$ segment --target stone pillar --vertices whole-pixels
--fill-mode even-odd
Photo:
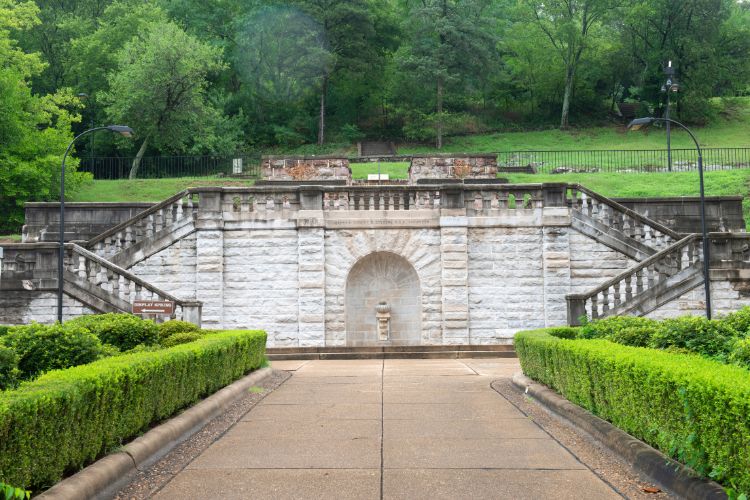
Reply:
[[[221,188],[206,188],[201,190],[199,206],[195,222],[196,230],[196,289],[195,300],[203,303],[201,315],[202,325],[207,328],[223,328],[223,285],[224,263],[224,245],[223,218],[221,208]]]
[[[298,227],[298,233],[299,299],[298,303],[299,321],[299,347],[317,347],[325,345],[325,233],[324,227]]]
[[[542,251],[543,265],[544,317],[546,326],[561,326],[567,324],[568,318],[566,296],[570,291],[570,252],[569,229],[562,227],[544,227],[543,232],[543,246]]]
[[[468,324],[469,320],[468,283],[468,241],[467,220],[465,214],[465,210],[461,210],[464,216],[455,216],[441,217],[441,243],[443,338],[443,344],[470,344]],[[448,212],[454,212],[451,210],[443,210],[443,216]]]
[[[202,303],[197,301],[187,301],[182,303],[182,320],[189,322],[194,324],[200,328],[201,327],[201,323]]]

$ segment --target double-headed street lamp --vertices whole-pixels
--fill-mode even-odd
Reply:
[[[705,209],[704,181],[702,152],[697,139],[690,129],[678,121],[666,118],[645,117],[632,120],[628,126],[628,130],[638,130],[646,127],[655,122],[662,121],[668,124],[672,123],[684,129],[690,136],[694,142],[698,153],[698,164],[700,188],[700,212],[702,241],[703,257],[703,269],[707,319],[711,320],[711,307],[709,265],[709,244],[707,235]]]
[[[666,107],[665,114],[667,142],[668,164],[668,170],[672,171],[671,141],[670,100],[670,94],[673,92],[679,92],[680,87],[674,76],[675,70],[672,65],[672,61],[670,60],[664,69],[664,73],[667,75],[667,79],[665,83],[661,88],[661,92],[666,93]]]
[[[114,133],[118,133],[126,137],[132,137],[133,131],[130,127],[122,125],[110,125],[108,126],[91,128],[81,133],[73,139],[66,150],[62,160],[60,192],[59,241],[58,270],[57,310],[58,314],[58,321],[62,323],[63,319],[63,291],[64,269],[64,260],[65,226],[64,219],[65,177],[65,165],[66,159],[75,142],[80,138],[90,133],[102,130],[106,130]]]

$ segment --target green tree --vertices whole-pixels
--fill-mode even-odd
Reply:
[[[174,151],[196,151],[228,152],[236,148],[238,131],[235,123],[225,117],[216,102],[208,92],[208,74],[224,69],[221,50],[195,38],[172,22],[150,24],[141,37],[133,38],[118,54],[118,68],[108,76],[110,89],[102,97],[108,115],[115,121],[129,124],[142,142],[131,167],[130,178],[136,178],[142,157],[150,143],[159,150]]]
[[[403,70],[413,72],[412,78],[420,79],[423,85],[433,85],[435,110],[431,117],[435,122],[436,145],[438,149],[442,148],[444,124],[446,117],[443,106],[447,88],[453,88],[454,92],[465,92],[472,79],[472,74],[481,72],[491,59],[495,48],[495,36],[488,13],[490,4],[485,0],[423,0],[415,2],[407,2],[404,31],[408,36],[398,55]]]
[[[31,1],[19,3],[15,0],[0,0],[0,96],[0,193],[0,232],[17,231],[23,223],[23,206],[26,201],[39,201],[48,200],[59,195],[60,167],[61,157],[72,137],[71,124],[80,118],[67,110],[78,105],[77,101],[70,91],[62,91],[52,95],[39,96],[32,93],[29,79],[41,73],[45,66],[38,54],[26,54],[11,35],[28,30],[39,23],[37,6]],[[66,174],[66,185],[74,190],[87,176],[75,172],[76,160],[71,157]]]
[[[563,64],[565,73],[560,128],[568,128],[570,105],[576,77],[583,55],[599,41],[605,38],[606,22],[616,9],[623,4],[624,0],[523,0],[532,20],[546,37]]]

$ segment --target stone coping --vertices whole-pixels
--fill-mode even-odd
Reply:
[[[263,160],[331,160],[348,160],[350,158],[346,155],[264,155],[260,158]]]
[[[628,197],[624,198],[618,197],[612,197],[611,199],[620,203],[625,202],[685,202],[683,201],[695,202],[700,200],[700,196],[676,196],[674,197]],[[722,196],[706,196],[703,198],[707,201],[741,201],[745,198],[741,195],[724,195]]]
[[[70,202],[66,201],[65,204],[66,209],[71,208],[134,208],[149,208],[160,201],[148,202]],[[59,207],[60,203],[58,202],[26,202],[23,208],[52,208]]]

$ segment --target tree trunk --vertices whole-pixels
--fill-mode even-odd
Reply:
[[[318,136],[318,140],[317,144],[320,146],[323,145],[325,138],[325,117],[326,97],[328,82],[328,77],[324,76],[322,84],[320,99],[319,129]]]
[[[562,108],[561,117],[560,128],[563,129],[568,128],[569,122],[569,114],[570,100],[573,84],[574,70],[572,67],[568,67],[566,71],[566,76]]]
[[[437,82],[437,110],[436,133],[436,148],[441,150],[442,146],[443,126],[443,82],[442,77],[438,77]]]
[[[129,179],[135,179],[137,175],[138,170],[140,166],[141,161],[146,149],[148,141],[148,135],[144,140],[141,146],[138,151],[136,156],[133,161],[129,175]]]

